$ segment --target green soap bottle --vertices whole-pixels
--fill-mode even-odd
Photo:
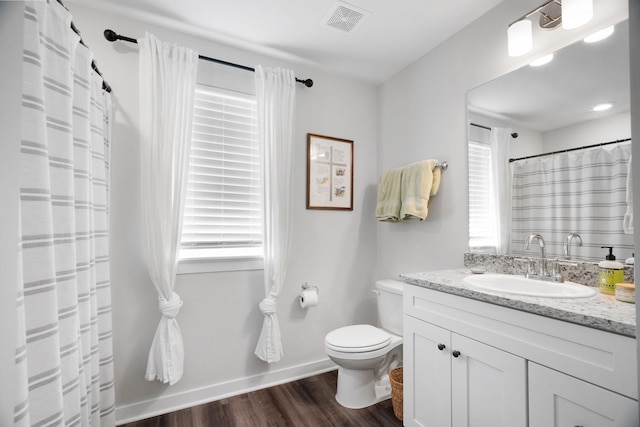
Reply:
[[[619,262],[615,261],[615,256],[613,253],[613,247],[602,246],[602,248],[608,248],[609,252],[604,261],[602,261],[598,264],[599,268],[599,288],[601,293],[611,295],[615,295],[615,284],[624,282],[624,276],[623,265]]]

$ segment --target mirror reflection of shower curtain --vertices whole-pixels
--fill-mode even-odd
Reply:
[[[493,166],[491,179],[493,184],[492,189],[491,200],[494,207],[495,217],[495,228],[497,233],[496,250],[496,254],[509,254],[510,244],[511,202],[511,181],[510,170],[508,161],[509,157],[509,145],[511,138],[511,128],[491,128],[490,139],[491,153]]]
[[[633,249],[633,237],[623,233],[622,225],[627,206],[626,195],[627,168],[631,153],[631,146],[629,142],[562,153],[556,155],[522,160],[512,163],[512,254],[518,256],[534,254],[530,251],[524,251],[524,241],[530,233],[540,233],[545,239],[547,256],[561,258],[564,253],[564,240],[568,234],[575,232],[582,236],[583,246],[572,247],[572,259],[591,260],[603,259],[606,252],[600,246],[614,246],[617,259],[624,259],[630,256]]]

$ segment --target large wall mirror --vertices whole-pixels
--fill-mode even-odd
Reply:
[[[607,252],[602,246],[613,246],[617,259],[631,258],[633,251],[633,235],[625,233],[625,214],[627,210],[627,181],[631,147],[628,20],[615,25],[613,34],[601,41],[590,43],[581,40],[554,53],[552,61],[540,66],[525,66],[470,91],[467,96],[468,115],[470,198],[470,251],[475,252],[494,252],[519,256],[534,256],[540,249],[525,250],[524,242],[531,232],[541,234],[545,240],[548,256],[587,261],[603,259]],[[475,179],[488,181],[489,188],[478,190]],[[606,103],[613,105],[605,111],[594,111],[592,107]],[[570,171],[571,178],[555,174]]]

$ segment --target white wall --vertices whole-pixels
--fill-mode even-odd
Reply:
[[[134,418],[239,392],[244,388],[261,387],[275,381],[283,381],[332,367],[324,352],[323,343],[325,334],[334,328],[357,322],[376,322],[371,290],[375,277],[375,223],[373,217],[376,177],[377,141],[376,116],[377,94],[373,86],[311,69],[293,65],[141,22],[71,4],[74,21],[94,53],[100,69],[113,89],[115,112],[112,149],[111,216],[111,258],[117,415],[119,420]],[[264,296],[262,270],[254,271],[180,275],[175,290],[185,302],[178,317],[185,344],[185,376],[172,387],[143,380],[149,346],[159,318],[156,296],[145,268],[141,246],[141,216],[139,207],[138,82],[137,46],[123,42],[109,43],[101,35],[106,27],[133,38],[141,37],[146,29],[163,40],[194,48],[202,54],[246,65],[282,66],[294,69],[297,77],[314,79],[313,88],[298,85],[297,92],[294,201],[295,205],[293,253],[285,286],[278,303],[278,314],[284,345],[285,359],[270,366],[253,355],[263,318],[257,304]],[[306,210],[306,136],[308,132],[354,140],[354,212]],[[303,311],[296,302],[303,281],[320,287],[320,305]],[[205,65],[198,72],[219,72],[227,78],[245,80],[254,76],[245,71],[219,66]]]
[[[525,56],[511,59],[507,54],[506,31],[509,24],[539,5],[539,0],[513,0],[504,2],[379,87],[379,128],[378,173],[424,158],[435,158],[448,161],[450,166],[443,176],[439,194],[431,199],[429,217],[422,223],[378,224],[378,275],[389,277],[404,272],[415,272],[462,266],[464,253],[468,247],[466,108],[465,94],[469,90],[525,64],[537,57],[560,48],[609,23],[615,22],[627,14],[627,0],[595,0],[594,5],[594,18],[589,24],[572,31],[560,30],[534,33],[534,50]]]
[[[591,120],[578,124],[543,133],[543,152],[548,152],[618,140],[626,139],[631,137],[631,121],[629,112],[624,112],[599,119]]]

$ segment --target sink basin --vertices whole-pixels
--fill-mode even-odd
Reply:
[[[520,295],[537,297],[554,298],[584,298],[594,296],[597,292],[595,288],[572,282],[555,283],[531,279],[520,276],[500,274],[484,274],[480,275],[472,275],[464,277],[463,281],[472,288],[489,291]]]

